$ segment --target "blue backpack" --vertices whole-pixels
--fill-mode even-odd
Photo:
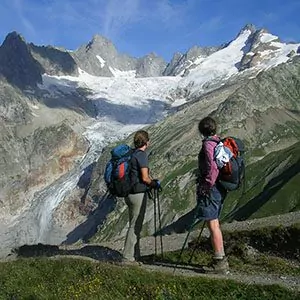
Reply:
[[[111,195],[122,197],[126,197],[131,192],[133,184],[131,182],[131,162],[132,154],[134,153],[134,149],[125,144],[120,144],[111,150],[111,158],[106,165],[104,175],[104,179]]]

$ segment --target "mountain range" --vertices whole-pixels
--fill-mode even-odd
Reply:
[[[300,44],[287,44],[264,29],[257,30],[253,25],[246,25],[233,40],[218,47],[193,47],[185,53],[175,53],[169,64],[153,52],[139,59],[119,53],[110,40],[96,34],[90,42],[74,51],[70,51],[49,46],[38,46],[27,42],[16,32],[9,33],[0,47],[0,163],[0,190],[1,220],[0,239],[4,250],[20,244],[42,242],[47,243],[74,242],[99,229],[98,240],[124,236],[127,219],[124,203],[103,197],[105,190],[102,175],[110,144],[125,138],[136,129],[147,126],[152,140],[151,173],[162,180],[165,189],[162,195],[163,223],[167,229],[169,223],[175,223],[194,206],[194,170],[201,141],[197,132],[197,123],[202,117],[210,114],[220,122],[220,135],[237,135],[244,140],[248,150],[246,155],[249,170],[260,172],[259,166],[270,160],[263,173],[253,174],[247,179],[244,200],[233,194],[224,209],[228,219],[239,218],[234,213],[261,195],[266,189],[275,178],[279,181],[284,179],[286,189],[289,184],[295,189],[293,199],[283,210],[276,207],[285,199],[277,199],[271,210],[275,214],[299,209],[299,190],[289,181],[299,177],[298,145],[300,132]],[[150,202],[145,221],[145,234],[153,231],[153,209]],[[242,213],[248,218],[256,214],[265,215],[257,210],[252,213]],[[274,201],[272,192],[267,201]]]

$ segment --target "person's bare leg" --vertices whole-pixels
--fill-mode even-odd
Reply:
[[[229,265],[226,257],[225,256],[223,242],[223,238],[218,218],[213,220],[206,221],[211,235],[211,241],[214,252],[213,262],[211,266],[212,267],[205,268],[204,266],[204,271],[210,273],[208,272],[227,274],[229,271]]]
[[[218,259],[222,259],[225,255],[224,251],[223,238],[218,218],[213,220],[206,221],[211,235],[211,241],[214,252],[214,258]]]

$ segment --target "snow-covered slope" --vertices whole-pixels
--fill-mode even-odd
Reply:
[[[105,101],[116,105],[125,106],[136,107],[148,105],[151,102],[164,103],[168,104],[171,101],[167,99],[170,91],[176,87],[181,78],[172,76],[166,77],[135,78],[131,76],[131,72],[127,72],[127,76],[113,77],[99,77],[91,75],[82,70],[79,69],[79,76],[55,76],[43,75],[43,84],[39,87],[48,91],[50,96],[53,97],[68,93],[74,93],[77,88],[83,88],[88,90],[90,94],[87,98],[95,100],[95,105],[99,107],[99,112],[101,112],[101,104]]]
[[[188,72],[184,72],[187,74],[179,83],[179,88],[190,87],[189,96],[197,96],[202,93],[213,89],[223,84],[231,77],[239,74],[243,75],[243,72],[258,74],[261,71],[278,65],[278,64],[287,62],[292,56],[297,55],[297,50],[300,44],[291,44],[281,43],[277,37],[268,33],[263,30],[254,32],[249,29],[245,29],[230,43],[225,47],[207,57],[200,57],[194,61],[192,68],[190,67]]]
[[[51,95],[54,96],[53,91],[66,91],[66,87],[71,88],[82,87],[90,90],[92,94],[89,98],[96,99],[103,99],[115,103],[132,106],[145,104],[145,101],[153,100],[158,101],[172,101],[175,106],[221,86],[232,76],[243,75],[245,72],[254,76],[263,70],[273,67],[281,63],[287,62],[292,56],[298,55],[297,50],[300,46],[300,44],[288,44],[280,42],[278,37],[269,33],[265,30],[255,30],[254,27],[246,26],[237,36],[233,41],[222,47],[218,51],[211,49],[206,51],[205,54],[197,48],[197,51],[192,51],[192,55],[189,60],[184,60],[183,57],[178,57],[177,64],[173,66],[174,70],[182,70],[175,76],[169,76],[138,78],[135,70],[121,71],[112,67],[108,67],[114,77],[102,77],[94,76],[79,68],[79,76],[53,76],[43,75],[43,88],[52,91]],[[97,56],[102,65],[106,64],[105,60]]]
[[[193,82],[193,85],[191,89],[191,94],[197,92],[197,95],[212,83],[215,82],[220,82],[224,81],[233,75],[237,74],[239,70],[237,66],[241,60],[244,54],[243,49],[247,46],[247,42],[251,34],[251,30],[245,30],[234,40],[226,47],[216,52],[205,58],[201,57],[194,62],[194,68],[190,70],[188,75],[181,80],[179,84],[181,88],[182,87],[186,86]]]

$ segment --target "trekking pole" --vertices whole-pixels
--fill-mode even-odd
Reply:
[[[154,209],[154,229],[155,245],[155,256],[157,256],[157,238],[156,233],[157,229],[156,224],[157,224],[156,217],[156,198],[154,193],[153,201]],[[153,192],[155,193],[155,191]]]
[[[155,191],[155,197],[157,201],[158,216],[159,220],[159,229],[160,239],[161,253],[162,258],[163,256],[163,239],[161,229],[162,229],[161,220],[161,215],[160,204],[159,195],[159,191],[157,188]]]
[[[189,236],[192,228],[190,227],[189,229],[183,245],[180,252],[178,259],[175,265],[173,270],[173,274],[174,274],[179,263],[181,259],[181,257],[183,253],[185,247]]]
[[[201,236],[205,226],[205,222],[203,222],[203,224],[198,236],[196,242],[196,244],[193,248],[193,249],[192,253],[188,262],[188,264],[190,264],[192,260],[192,258],[195,252],[197,244],[199,243],[200,239]]]
[[[177,267],[180,262],[183,252],[188,240],[190,234],[193,227],[199,223],[199,219],[198,221],[197,218],[198,211],[197,207],[196,207],[192,224],[191,225],[188,230],[188,232],[182,247],[176,263],[173,270],[173,275],[175,272]],[[202,231],[201,232],[202,234]]]

